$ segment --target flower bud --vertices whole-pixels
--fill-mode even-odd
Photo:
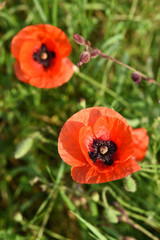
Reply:
[[[90,53],[86,51],[83,51],[80,56],[80,60],[78,64],[76,65],[81,66],[82,66],[84,62],[85,63],[86,63],[90,61]]]
[[[131,75],[132,80],[136,83],[134,84],[140,84],[141,76],[138,72],[133,72]]]
[[[90,57],[92,58],[96,58],[99,54],[99,49],[97,48],[93,49],[92,49],[90,53]]]
[[[81,45],[85,45],[85,39],[81,36],[78,34],[73,34],[74,40],[76,43]]]

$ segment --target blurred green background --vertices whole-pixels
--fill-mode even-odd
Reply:
[[[99,57],[92,60],[77,71],[69,82],[59,88],[47,90],[33,87],[17,80],[13,68],[14,60],[10,52],[10,44],[13,36],[25,26],[42,23],[49,23],[62,29],[70,39],[73,49],[70,57],[75,66],[79,60],[79,55],[85,49],[73,42],[73,34],[78,33],[92,42],[92,46],[97,47],[107,54],[133,67],[160,82],[160,5],[158,0],[98,0],[72,0],[68,1],[62,0],[5,0],[0,2],[0,114],[0,240],[48,240],[52,239],[67,240],[89,240],[93,239],[104,240],[116,240],[151,239],[156,240],[160,239],[160,180],[159,176],[160,170],[160,88],[143,80],[137,87],[130,79],[131,72],[123,67]],[[66,120],[76,112],[83,108],[94,106],[105,106],[113,108],[124,116],[133,128],[142,127],[146,128],[150,138],[150,144],[145,158],[141,164],[142,169],[130,178],[102,184],[81,185],[73,181],[70,175],[70,167],[62,162],[57,151],[57,141],[60,130]]]

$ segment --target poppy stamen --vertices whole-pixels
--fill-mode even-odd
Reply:
[[[54,59],[55,57],[55,53],[53,51],[49,51],[46,46],[45,44],[42,44],[40,48],[41,49],[39,49],[35,52],[33,54],[33,59],[40,64],[45,68],[48,68],[50,65],[53,57]]]
[[[109,166],[111,166],[113,163],[113,157],[112,159],[113,154],[117,151],[117,147],[115,143],[112,141],[106,141],[99,139],[94,139],[92,144],[91,146],[91,150],[92,151],[88,152],[90,159],[94,162],[98,161],[96,160],[98,159],[104,163],[105,164]]]

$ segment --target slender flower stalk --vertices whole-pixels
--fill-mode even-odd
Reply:
[[[85,58],[83,59],[82,57],[84,52],[86,53],[87,50],[88,54],[89,56],[90,54],[90,59],[95,57],[100,56],[104,58],[115,62],[119,64],[132,71],[133,72],[131,76],[132,80],[136,83],[134,84],[139,84],[141,79],[146,80],[146,81],[154,84],[160,86],[160,82],[159,84],[155,79],[151,78],[139,71],[138,71],[134,68],[114,58],[110,56],[105,54],[106,53],[101,52],[101,50],[97,48],[92,48],[91,46],[91,42],[86,40],[81,36],[77,34],[74,34],[73,36],[76,43],[85,46],[85,50],[86,51],[82,52],[80,60],[78,64],[76,65],[81,66],[84,64],[82,63],[87,63]],[[135,78],[136,75],[136,80]],[[82,40],[83,38],[83,42]]]

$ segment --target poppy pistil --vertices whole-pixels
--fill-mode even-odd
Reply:
[[[108,152],[108,147],[106,146],[101,146],[100,149],[100,153],[104,155],[105,154]]]

